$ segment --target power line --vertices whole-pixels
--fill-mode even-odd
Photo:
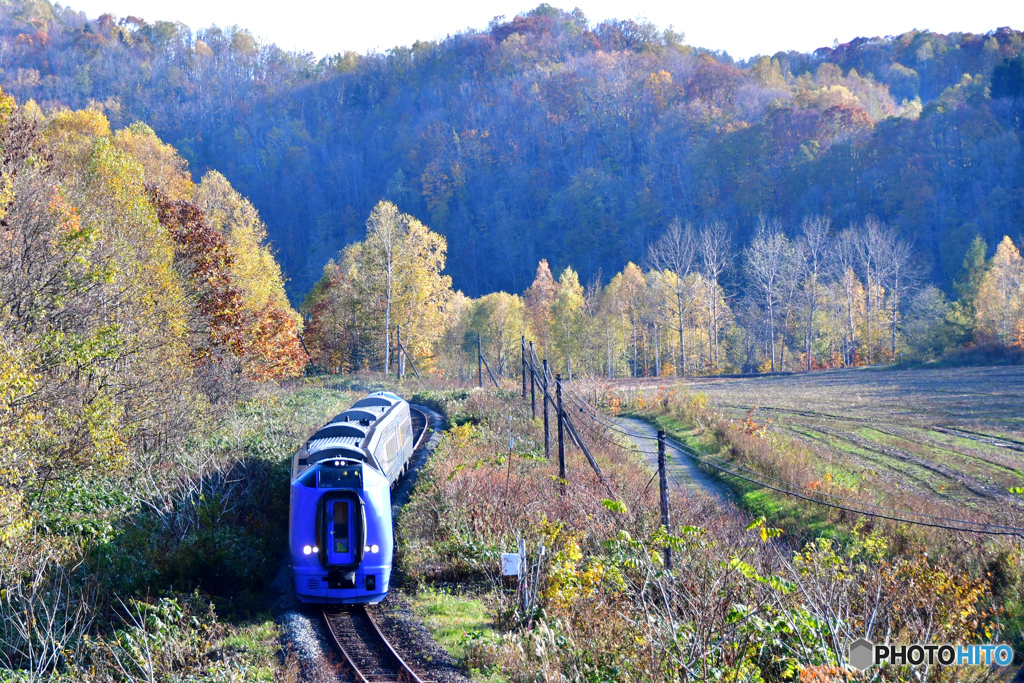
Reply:
[[[1024,539],[1024,529],[1011,526],[951,518],[892,508],[819,491],[814,491],[798,484],[775,478],[723,460],[712,455],[702,453],[672,438],[668,438],[675,449],[705,465],[725,474],[774,491],[810,502],[845,511],[894,521],[955,531],[971,532],[995,535],[1015,536]],[[580,410],[608,429],[636,439],[657,440],[656,437],[624,430],[601,419],[600,412],[570,388],[567,394]],[[843,505],[836,501],[846,502],[868,510]]]

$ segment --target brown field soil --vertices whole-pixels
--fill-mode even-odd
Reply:
[[[1024,486],[1024,366],[896,370],[870,368],[771,376],[641,380],[644,388],[685,386],[689,392],[706,394],[710,405],[728,419],[744,419],[750,414],[759,424],[770,420],[772,430],[827,449],[849,464],[850,474],[869,471],[911,491],[979,510],[1024,506],[1024,496],[1009,491]]]

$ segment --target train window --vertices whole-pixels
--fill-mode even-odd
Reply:
[[[344,501],[337,501],[333,505],[334,545],[334,553],[345,553],[349,552],[349,503]]]
[[[319,488],[362,488],[362,466],[357,466],[337,467],[329,465],[322,465],[317,468],[319,475]]]
[[[299,476],[298,481],[301,485],[311,488],[316,488],[317,485],[316,468],[309,468],[304,473]]]

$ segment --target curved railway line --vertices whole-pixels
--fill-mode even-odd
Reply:
[[[320,610],[328,639],[356,683],[426,683],[404,660],[386,638],[366,606],[359,605]],[[427,416],[421,411],[410,407],[415,442],[414,453],[418,452],[423,445],[429,430]]]
[[[416,434],[415,441],[415,445],[413,450],[414,454],[421,447],[428,432],[426,428],[428,422],[427,417],[423,412],[410,406],[410,415],[414,434]]]

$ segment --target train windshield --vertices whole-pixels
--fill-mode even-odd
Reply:
[[[326,509],[326,529],[328,538],[326,545],[328,562],[332,565],[350,565],[356,561],[359,542],[356,525],[358,511],[351,500],[335,500],[330,502]]]
[[[363,485],[362,478],[362,465],[344,465],[342,461],[334,461],[329,463],[325,463],[318,466],[318,488],[336,488],[361,489]]]
[[[348,553],[350,549],[349,518],[349,503],[342,501],[333,503],[333,553]]]

